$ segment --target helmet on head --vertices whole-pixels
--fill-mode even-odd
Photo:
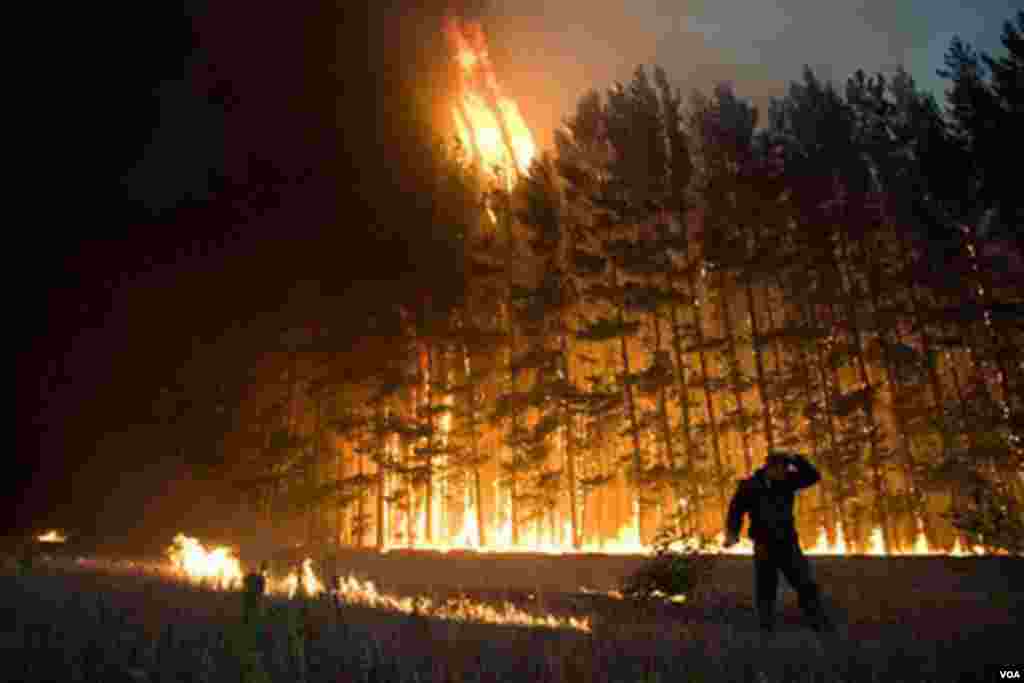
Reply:
[[[789,455],[783,452],[776,450],[770,450],[766,458],[765,464],[768,468],[773,465],[786,465],[789,461]]]

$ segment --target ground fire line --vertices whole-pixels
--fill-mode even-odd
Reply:
[[[438,618],[458,621],[551,628],[566,628],[590,632],[589,618],[559,617],[549,614],[539,615],[525,611],[508,602],[498,607],[462,597],[439,602],[425,596],[399,597],[380,592],[372,581],[363,581],[351,576],[340,578],[336,588],[329,591],[341,601],[350,604],[409,614],[425,614]],[[240,587],[243,577],[241,564],[230,548],[223,546],[208,548],[195,538],[179,533],[167,553],[175,572],[183,578],[224,590]],[[325,595],[329,590],[312,569],[312,558],[306,558],[302,563],[301,578],[296,570],[283,577],[267,576],[267,590],[273,595],[295,597],[300,584],[309,597]]]

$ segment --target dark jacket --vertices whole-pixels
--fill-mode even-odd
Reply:
[[[787,477],[780,481],[770,481],[761,467],[750,478],[741,480],[729,506],[727,521],[727,531],[737,537],[741,529],[744,514],[750,514],[749,537],[756,542],[797,541],[797,536],[794,524],[793,508],[795,492],[819,482],[820,475],[814,466],[799,454],[790,457],[790,462],[796,466],[797,472],[787,472]]]

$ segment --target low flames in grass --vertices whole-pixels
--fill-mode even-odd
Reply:
[[[233,555],[230,548],[220,546],[207,550],[199,540],[179,533],[174,539],[174,543],[168,550],[168,555],[175,568],[184,575],[195,581],[205,583],[223,589],[236,587],[242,583],[243,575],[240,563]]]
[[[522,612],[509,603],[500,609],[466,600],[437,604],[426,598],[400,598],[378,592],[373,583],[349,577],[342,580],[338,592],[340,598],[346,602],[408,613],[427,611],[439,617],[475,621],[559,627],[564,626],[585,630],[590,627],[585,621],[557,619],[551,616],[541,617]],[[197,539],[179,533],[167,553],[177,574],[222,590],[241,586],[244,575],[240,563],[230,548],[219,546],[208,549]],[[847,544],[842,527],[838,526],[834,542],[829,541],[826,531],[822,529],[813,545],[804,549],[806,554],[836,556],[855,555],[886,556],[881,530],[875,527],[871,535],[870,546],[863,552],[856,552]],[[301,573],[294,571],[283,577],[267,577],[268,592],[292,597],[297,593],[300,582],[306,594],[312,596],[320,595],[328,590],[313,569],[312,560],[308,558],[302,563]],[[552,543],[514,546],[508,543],[478,549],[471,544],[440,544],[429,545],[417,544],[416,548],[444,552],[459,549],[468,549],[480,552],[534,552],[554,554],[570,554],[575,552]],[[913,546],[906,551],[890,554],[900,556],[926,556],[945,555],[958,557],[989,554],[980,545],[966,550],[957,542],[951,552],[931,548],[923,534],[919,533]],[[585,546],[581,552],[599,552],[607,554],[647,554],[652,550],[624,532],[598,549]],[[720,534],[705,548],[710,552],[732,555],[753,555],[753,544],[747,538],[729,549],[723,547],[724,536]],[[685,596],[664,596],[676,602],[683,600]]]
[[[553,628],[568,628],[590,632],[589,618],[560,617],[534,614],[523,610],[508,602],[499,607],[475,601],[465,597],[439,601],[423,596],[411,597],[398,597],[379,592],[372,581],[364,581],[350,576],[341,579],[335,592],[340,601],[350,604],[410,614],[420,614],[457,621]],[[230,548],[223,546],[207,548],[197,539],[179,533],[167,553],[176,574],[191,581],[222,589],[230,589],[240,587],[243,577],[241,564]],[[314,597],[327,593],[328,589],[315,573],[312,560],[307,557],[302,564],[301,576],[295,570],[284,577],[267,576],[267,591],[273,595],[293,597],[298,593],[300,583],[306,595]]]
[[[316,574],[311,558],[306,558],[301,565],[301,571],[293,571],[283,577],[267,576],[267,590],[272,595],[294,597],[302,586],[305,595],[315,597],[330,592],[346,603],[408,614],[425,614],[439,618],[471,622],[555,628],[568,628],[590,632],[590,619],[536,614],[525,611],[508,602],[498,607],[461,597],[438,602],[425,596],[399,597],[380,592],[372,581],[363,581],[351,576],[340,579],[336,590],[330,590]],[[178,533],[167,553],[175,574],[188,580],[222,590],[240,588],[244,575],[240,562],[230,548],[224,546],[208,547],[195,538]],[[822,530],[814,545],[805,549],[808,555],[885,555],[880,529],[874,529],[870,548],[864,553],[850,553],[841,526],[833,543],[829,542],[826,532]],[[920,533],[912,550],[898,555],[943,555],[960,556],[985,554],[985,550],[978,545],[966,552],[958,543],[950,553],[930,548]],[[708,552],[735,555],[748,555],[753,553],[752,543],[746,539],[729,549],[722,548],[723,539],[721,534],[704,547]],[[651,550],[634,539],[620,538],[618,543],[601,551],[610,554],[646,554]],[[663,597],[674,602],[685,602],[686,595],[659,595],[655,592],[653,597]],[[572,552],[541,545],[540,552]],[[431,548],[444,553],[455,548],[446,545],[438,545]],[[510,547],[495,549],[480,549],[491,552],[527,549]],[[622,593],[613,590],[605,594],[621,599]],[[583,593],[598,592],[584,587]]]

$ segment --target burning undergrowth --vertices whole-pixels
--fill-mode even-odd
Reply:
[[[742,596],[727,586],[736,579],[749,585],[749,559],[722,556],[714,583],[732,592],[731,612],[697,618],[690,603],[643,605],[602,595],[586,596],[599,618],[590,632],[444,619],[328,599],[298,601],[272,596],[267,616],[251,644],[269,681],[356,681],[493,680],[554,683],[666,680],[760,680],[780,681],[933,680],[972,680],[978,672],[1005,666],[1005,636],[1012,628],[1008,613],[1000,623],[989,599],[983,612],[966,610],[971,592],[1009,578],[1016,558],[824,558],[821,567],[846,570],[847,582],[824,576],[826,585],[859,588],[864,596],[841,595],[856,622],[855,637],[823,653],[814,637],[792,623],[771,647],[763,647],[742,625]],[[28,577],[0,572],[0,598],[14,611],[10,629],[0,629],[0,645],[10,654],[11,680],[57,680],[110,681],[131,673],[135,680],[240,680],[237,630],[240,600],[237,591],[201,589],[190,581],[167,581],[171,564],[92,561],[73,572],[43,567]],[[612,578],[597,566],[628,568],[641,558],[520,556],[472,558],[459,556],[405,557],[375,555],[373,560],[393,564],[395,573],[433,582],[438,579],[424,569],[429,562],[453,582],[474,563],[512,563],[523,587],[537,574],[552,574],[551,566],[563,567],[565,585],[585,564],[594,567],[595,586],[608,585]],[[944,567],[969,569],[978,576],[972,585],[963,584]],[[874,623],[887,615],[873,612],[871,596],[890,606],[889,623]],[[935,599],[930,604],[905,586],[911,581]],[[122,571],[84,571],[80,568],[122,567]],[[956,636],[927,630],[945,624]],[[526,602],[530,594],[518,594],[513,600]]]
[[[293,598],[300,594],[312,597],[331,597],[341,603],[406,614],[427,616],[454,621],[552,628],[568,628],[586,632],[590,630],[589,618],[561,617],[550,614],[534,614],[507,601],[499,605],[487,604],[462,595],[441,600],[421,595],[401,597],[379,591],[373,582],[352,576],[340,577],[331,585],[326,585],[314,569],[312,558],[306,558],[298,568],[283,576],[266,576],[266,587],[271,595]],[[176,575],[191,582],[222,590],[239,588],[244,577],[241,564],[230,548],[223,546],[207,548],[197,539],[179,533],[167,554]]]

